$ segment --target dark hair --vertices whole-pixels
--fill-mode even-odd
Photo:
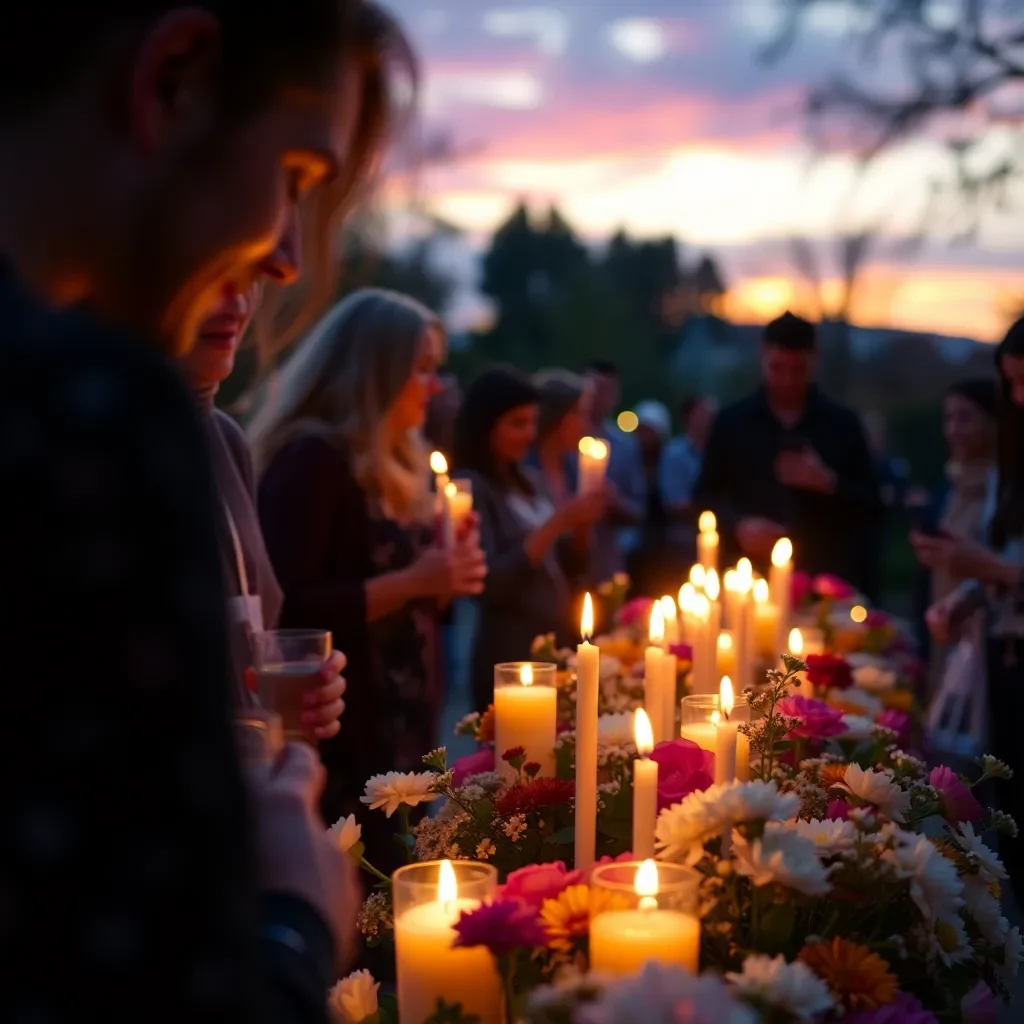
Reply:
[[[765,344],[791,351],[808,351],[816,348],[816,328],[812,323],[787,311],[783,315],[768,323],[763,330],[763,340]]]
[[[587,365],[587,371],[593,373],[605,376],[616,377],[620,377],[620,371],[618,365],[613,362],[608,360],[597,359],[590,361]]]
[[[995,358],[999,376],[997,460],[998,466],[998,501],[991,528],[991,538],[995,547],[1002,548],[1011,539],[1024,533],[1024,409],[1013,401],[1011,385],[1002,368],[1003,356],[1024,357],[1024,316],[1012,325],[997,349]]]
[[[501,466],[495,459],[490,444],[492,432],[498,420],[510,410],[523,406],[538,404],[538,392],[527,376],[511,366],[496,366],[485,370],[473,380],[466,392],[456,420],[454,444],[454,469],[475,472],[505,487],[512,484],[532,493],[532,488],[518,466]]]
[[[537,390],[539,404],[538,441],[543,440],[556,430],[564,418],[580,400],[586,390],[586,382],[579,376],[568,371],[554,370],[539,373],[534,376],[532,382]]]
[[[948,388],[946,395],[960,397],[974,404],[983,412],[990,417],[995,418],[997,414],[997,407],[998,393],[996,381],[993,377],[974,377],[957,382]]]

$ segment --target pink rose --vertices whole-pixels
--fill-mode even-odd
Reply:
[[[892,730],[897,733],[897,741],[904,746],[909,742],[910,734],[910,717],[904,712],[894,709],[886,709],[877,717],[877,724]]]
[[[847,730],[843,720],[843,714],[840,710],[820,701],[799,696],[790,696],[782,700],[778,706],[779,713],[788,718],[798,719],[800,723],[787,734],[790,739],[812,739],[817,740],[840,734]]]
[[[453,777],[452,784],[455,789],[461,786],[470,776],[495,770],[495,754],[493,748],[485,748],[474,753],[463,757],[454,762],[452,766]]]
[[[680,738],[658,744],[650,756],[658,765],[658,811],[662,810],[679,802],[692,792],[707,790],[714,782],[714,755],[705,751],[692,741]]]
[[[530,865],[510,873],[500,895],[503,900],[518,899],[539,910],[545,900],[556,898],[566,887],[583,883],[583,872],[578,870],[574,871],[567,871],[563,862],[558,862]]]
[[[652,599],[648,597],[637,597],[626,603],[619,611],[616,617],[617,623],[621,626],[626,627],[640,624],[645,625],[648,621],[653,603]]]
[[[505,956],[519,949],[544,948],[547,943],[547,935],[538,915],[538,909],[518,899],[503,899],[490,903],[484,903],[472,910],[463,912],[454,927],[456,938],[452,945],[456,947],[484,946],[496,957]]]
[[[971,791],[949,767],[939,765],[930,772],[928,782],[939,792],[943,817],[952,824],[967,822],[974,824],[979,823],[982,816],[981,806]]]
[[[813,581],[813,591],[818,597],[830,600],[845,600],[855,596],[855,590],[848,582],[833,574],[823,573],[815,577]]]
[[[850,807],[846,800],[836,799],[829,802],[827,807],[826,818],[833,820],[849,820]]]
[[[791,600],[793,607],[799,608],[806,604],[813,594],[813,581],[811,577],[808,573],[799,570],[792,573],[791,584]]]

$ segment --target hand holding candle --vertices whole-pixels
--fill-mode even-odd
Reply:
[[[643,709],[637,709],[634,719],[634,733],[638,756],[633,763],[633,812],[632,851],[634,857],[645,859],[654,855],[654,842],[657,811],[658,763],[648,758],[655,746],[649,718]]]

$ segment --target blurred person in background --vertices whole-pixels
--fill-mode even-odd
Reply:
[[[549,370],[536,373],[532,379],[538,395],[538,420],[536,445],[529,462],[540,472],[550,497],[559,504],[576,493],[578,482],[579,444],[589,422],[590,389],[585,378],[564,370]]]
[[[322,777],[312,749],[294,743],[244,782],[232,724],[233,701],[215,493],[206,442],[191,396],[167,357],[185,353],[226,286],[244,293],[262,272],[301,200],[319,209],[326,238],[331,214],[347,206],[369,178],[390,124],[386,52],[404,47],[393,25],[374,6],[347,0],[304,0],[285,11],[211,0],[201,6],[62,2],[14,7],[0,39],[0,390],[0,485],[8,500],[0,545],[1,617],[8,681],[1,746],[12,770],[4,773],[0,868],[6,900],[0,946],[5,965],[3,1016],[16,1020],[322,1021],[342,923],[353,919],[354,899],[314,806]]]
[[[590,389],[589,420],[585,434],[604,440],[610,448],[607,478],[614,486],[614,494],[609,504],[607,520],[599,525],[596,532],[595,549],[590,571],[591,579],[597,583],[610,579],[625,568],[626,558],[640,543],[647,498],[643,459],[636,437],[621,430],[613,418],[621,402],[620,370],[613,362],[595,359],[588,367],[586,374]]]
[[[449,459],[454,445],[454,428],[459,406],[461,402],[461,390],[457,377],[450,373],[440,373],[438,377],[438,391],[430,400],[423,434],[431,450],[439,450]]]
[[[689,397],[679,404],[679,419],[681,433],[668,440],[663,449],[658,470],[658,488],[667,523],[666,542],[671,551],[674,565],[683,566],[685,572],[696,558],[696,519],[699,513],[694,504],[695,490],[700,474],[704,450],[717,407],[715,399],[703,397]]]
[[[998,481],[989,507],[988,545],[969,539],[913,532],[911,540],[924,566],[966,582],[930,607],[926,617],[935,641],[946,645],[975,608],[986,606],[986,662],[989,715],[989,752],[1013,767],[1020,751],[1019,726],[1024,711],[1024,485],[1024,317],[1013,324],[995,353],[998,372],[997,433]],[[1019,841],[1008,840],[1000,843],[1000,852],[1018,894],[1024,884],[1024,852]],[[1024,788],[1016,780],[996,790],[1004,810],[1020,822],[1024,821]]]
[[[792,539],[797,567],[812,574],[831,572],[862,588],[872,582],[864,570],[864,552],[882,509],[873,462],[861,422],[854,412],[824,396],[814,383],[818,354],[815,326],[788,312],[765,327],[760,352],[763,385],[752,395],[719,412],[710,432],[695,500],[701,509],[709,508],[717,514],[726,564],[746,554],[761,571],[766,571],[773,545],[784,535]]]
[[[888,426],[885,415],[876,410],[870,410],[862,415],[863,427],[874,462],[882,511],[866,532],[866,541],[863,552],[865,575],[863,593],[875,603],[880,599],[883,567],[891,536],[890,529],[894,522],[901,521],[908,493],[909,469],[906,460],[892,455],[889,449]],[[900,517],[893,515],[899,509]]]
[[[571,487],[560,500],[552,497],[542,475],[527,463],[537,441],[540,394],[530,379],[513,368],[497,366],[481,373],[467,389],[456,426],[455,476],[471,479],[488,573],[478,604],[480,616],[473,657],[473,691],[476,710],[484,711],[493,699],[493,668],[496,663],[528,658],[534,638],[552,632],[561,644],[579,636],[579,608],[573,583],[586,577],[595,524],[604,518],[609,500],[605,489],[578,496]]]
[[[369,859],[387,872],[404,859],[386,818],[360,804],[367,778],[378,773],[417,770],[434,743],[442,699],[437,628],[439,611],[455,597],[480,593],[485,567],[474,529],[448,550],[438,544],[427,448],[421,436],[429,402],[437,389],[436,372],[446,353],[446,336],[437,316],[413,299],[380,289],[355,291],[329,311],[297,349],[280,374],[274,396],[255,417],[249,429],[260,477],[258,503],[267,549],[284,593],[282,626],[328,628],[348,657],[346,711],[340,734],[319,744],[328,777],[323,799],[325,817],[332,821],[353,812],[361,820]]]

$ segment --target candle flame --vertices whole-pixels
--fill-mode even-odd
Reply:
[[[652,645],[659,645],[663,643],[665,635],[664,615],[660,601],[655,601],[652,606],[649,625],[649,640]]]
[[[654,745],[653,732],[649,717],[644,709],[640,708],[635,712],[634,721],[634,732],[635,742],[638,754],[645,757],[653,751]]]
[[[693,612],[696,595],[696,590],[693,584],[686,582],[680,589],[678,599],[678,603],[679,609],[683,612]]]
[[[594,617],[593,604],[591,594],[587,592],[584,599],[581,621],[581,635],[586,642],[592,637],[594,629]]]
[[[797,627],[790,631],[789,638],[789,650],[792,655],[799,656],[803,654],[804,648],[804,643],[802,633]]]
[[[717,527],[717,520],[715,514],[710,511],[705,511],[699,516],[698,527],[701,534],[715,533]]]
[[[749,558],[743,557],[738,562],[736,567],[737,575],[741,581],[753,581],[753,571],[752,564]]]
[[[704,589],[708,599],[711,601],[716,601],[720,598],[721,586],[718,574],[716,570],[712,569],[706,575]]]
[[[720,651],[727,651],[732,649],[734,645],[733,635],[729,632],[724,630],[718,635],[717,646]]]
[[[850,609],[850,617],[853,622],[859,624],[864,623],[868,617],[868,613],[865,607],[857,605]]]
[[[528,663],[521,665],[520,672],[520,681],[523,686],[529,686],[533,684],[534,680],[532,665]]]
[[[725,718],[727,722],[735,706],[734,690],[730,677],[727,675],[722,678],[720,686],[720,705]]]
[[[438,885],[438,901],[442,903],[452,903],[458,898],[458,890],[456,876],[451,861],[446,859],[440,862]]]
[[[759,604],[765,604],[769,599],[769,586],[767,581],[763,579],[759,579],[754,582],[753,589],[753,597],[755,602]]]
[[[703,589],[706,583],[707,573],[704,566],[698,563],[692,566],[689,575],[689,583],[696,589]]]
[[[792,541],[788,538],[784,537],[777,541],[773,548],[771,560],[774,567],[781,568],[787,565],[791,560],[793,556],[793,548]]]
[[[589,436],[583,436],[578,443],[578,449],[581,455],[590,455],[592,451],[592,447],[595,439]]]
[[[693,613],[703,620],[707,620],[710,616],[710,602],[707,596],[700,594],[696,594],[694,598],[693,607]]]
[[[438,451],[433,451],[430,456],[430,468],[436,474],[446,474],[448,471],[448,464],[444,455]]]
[[[609,447],[606,442],[600,439],[592,439],[589,454],[594,460],[602,461],[608,458],[609,454]]]
[[[660,600],[661,609],[666,623],[670,620],[676,619],[677,615],[677,607],[674,599],[669,595],[665,595]]]
[[[738,575],[735,569],[730,569],[725,572],[722,583],[722,588],[729,592],[736,592],[738,589]]]
[[[458,492],[457,486],[454,482],[450,482],[445,485],[444,491],[447,498],[453,498]]]
[[[710,718],[710,723],[717,725],[721,720],[721,716],[720,711],[716,710],[711,713]]]
[[[659,880],[656,862],[652,859],[647,859],[641,864],[636,873],[634,885],[636,894],[642,897],[653,897],[658,895],[659,889]]]

